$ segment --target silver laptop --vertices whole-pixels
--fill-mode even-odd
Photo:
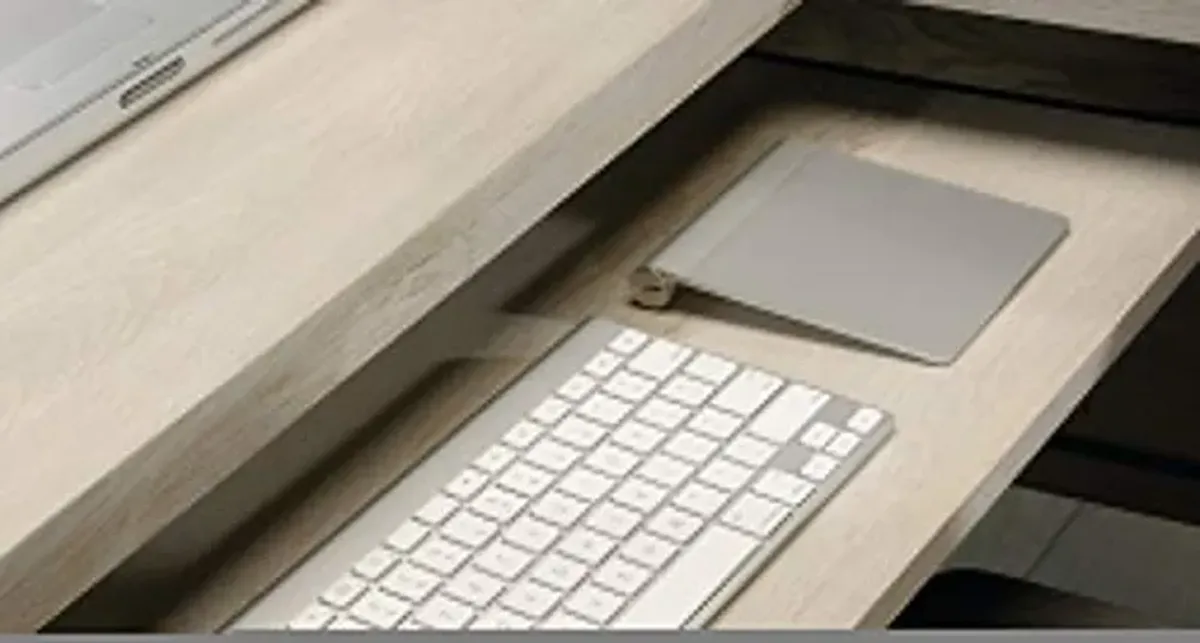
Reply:
[[[0,0],[0,204],[92,143],[244,45],[313,0]]]

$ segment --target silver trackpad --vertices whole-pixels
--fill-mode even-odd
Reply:
[[[0,0],[0,19],[11,26],[3,28],[2,43],[6,57],[6,84],[19,89],[36,90],[52,86],[121,43],[128,41],[154,22],[150,17],[133,11],[104,6],[83,0]],[[8,23],[10,10],[13,20],[22,20],[35,29],[21,29],[22,22]],[[9,31],[18,32],[15,39],[9,42]]]
[[[791,140],[777,148],[647,265],[654,273],[672,276],[681,284],[771,315],[814,327],[936,364],[951,364],[1069,231],[1067,220],[1061,216]]]

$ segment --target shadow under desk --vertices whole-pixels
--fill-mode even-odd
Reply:
[[[1200,76],[1195,71],[1200,61],[1200,5],[1179,0],[1141,0],[1137,2],[1097,2],[1090,0],[921,0],[906,2],[871,0],[810,0],[778,26],[755,48],[761,55],[859,69],[977,91],[1006,93],[1040,101],[1196,124],[1200,123]]]
[[[598,313],[879,405],[896,413],[898,433],[878,455],[727,609],[715,627],[756,628],[885,627],[1013,480],[1196,262],[1200,199],[1200,132],[754,60],[750,57],[730,67],[492,264],[429,319],[418,339],[404,337],[363,372],[359,387],[389,387],[390,367],[413,355],[442,366],[415,387],[396,385],[397,403],[365,428],[342,426],[329,410],[308,431],[359,431],[351,446],[330,456],[306,481],[210,553],[171,539],[188,531],[175,525],[88,595],[57,623],[57,629],[94,626],[118,604],[133,606],[115,627],[200,632],[218,629],[431,450],[574,321]],[[854,347],[795,325],[753,317],[714,301],[691,296],[669,313],[648,313],[624,305],[624,278],[664,240],[687,223],[780,135],[795,136],[877,162],[1061,213],[1071,220],[1072,234],[956,363],[946,368],[924,366]],[[202,501],[190,514],[193,526],[220,517],[218,501]],[[265,476],[275,455],[256,458]],[[144,599],[155,593],[173,598],[153,605]],[[328,407],[354,403],[353,391]]]
[[[1066,496],[1200,526],[1200,405],[1196,400],[1200,387],[1200,271],[1194,270],[1164,306],[1020,477],[1023,485]]]

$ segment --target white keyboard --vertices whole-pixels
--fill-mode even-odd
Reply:
[[[835,491],[845,484],[893,430],[887,413],[811,387],[599,319],[586,323],[470,421],[459,432],[239,619],[232,629],[359,630],[432,629],[686,629],[704,626]]]

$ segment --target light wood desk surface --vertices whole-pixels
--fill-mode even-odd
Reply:
[[[1180,280],[1200,255],[1200,132],[821,72],[749,59],[738,63],[551,216],[565,230],[590,229],[588,242],[516,311],[545,318],[575,320],[597,312],[888,407],[897,417],[897,434],[868,466],[731,606],[718,626],[744,628],[834,628],[883,626],[948,555]],[[929,367],[860,349],[796,326],[761,320],[697,296],[667,314],[633,310],[622,303],[624,279],[661,241],[690,220],[780,135],[796,136],[881,163],[1061,213],[1071,219],[1072,233],[955,365]],[[220,570],[163,629],[191,631],[217,628],[398,477],[532,358],[473,362],[449,374],[358,450],[330,469],[302,499]],[[505,354],[524,324],[514,322],[511,333],[496,336],[494,354]]]
[[[793,2],[782,0],[325,0],[181,96],[0,211],[0,628],[17,631],[36,627],[238,466],[397,335],[782,17]]]

